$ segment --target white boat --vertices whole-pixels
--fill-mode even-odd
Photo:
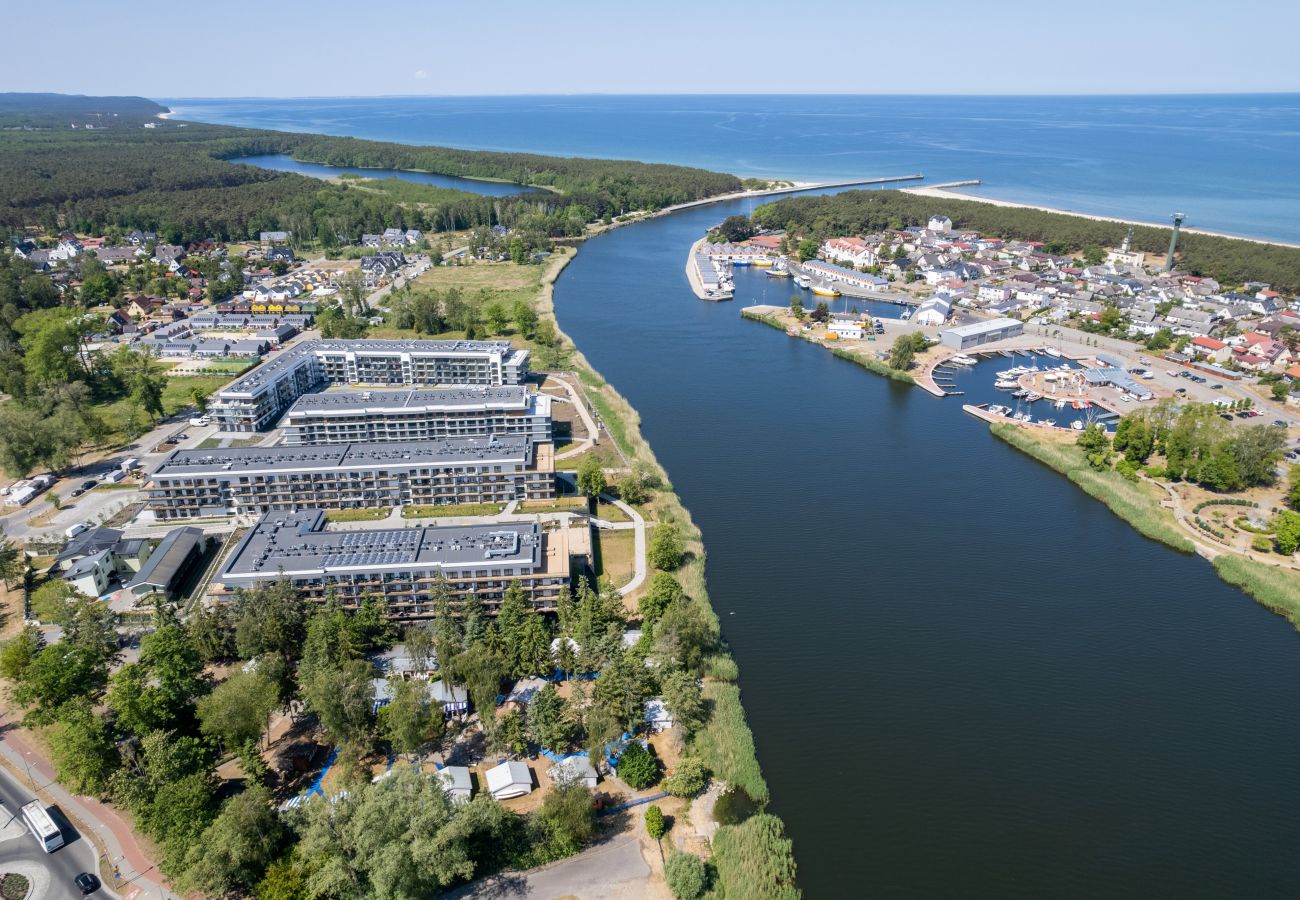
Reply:
[[[995,382],[995,388],[1003,390],[1014,390],[1018,388],[1018,382],[1014,380],[1000,380]]]
[[[1076,431],[1080,431],[1084,430],[1084,424],[1082,420],[1076,419],[1071,424],[1071,428]]]
[[[972,366],[976,364],[979,360],[968,356],[961,354],[951,357],[949,361],[962,365]]]
[[[1048,418],[1040,420],[1040,424],[1048,426],[1056,426],[1056,420]]]
[[[795,277],[794,282],[799,288],[808,289],[811,287],[811,280],[808,276],[800,275]]]
[[[1056,409],[1063,409],[1067,402],[1063,399],[1058,399],[1053,404]]]
[[[1046,354],[1055,358],[1061,358],[1062,356],[1061,351],[1049,347],[1044,349],[1044,351]]]

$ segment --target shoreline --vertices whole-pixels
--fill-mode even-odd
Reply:
[[[960,191],[940,186],[899,187],[900,192],[922,197],[983,203],[995,206],[1033,210],[1103,222],[1167,229],[1171,229],[1170,224],[1082,212],[1069,209],[992,198],[964,193]],[[1183,226],[1179,233],[1235,240],[1264,245],[1300,249],[1300,242],[1292,242],[1248,236],[1193,227]]]

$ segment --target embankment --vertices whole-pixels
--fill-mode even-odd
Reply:
[[[628,459],[647,462],[663,481],[655,500],[658,521],[676,524],[686,541],[685,561],[676,573],[688,597],[698,602],[708,615],[718,642],[716,650],[705,660],[703,692],[710,709],[708,721],[691,740],[690,747],[719,781],[741,787],[762,806],[770,796],[758,762],[754,741],[743,710],[736,663],[720,637],[720,625],[707,591],[703,539],[640,430],[640,417],[630,403],[601,377],[559,325],[554,309],[554,283],[575,252],[555,261],[544,275],[538,312],[555,321],[557,333],[570,354],[592,404],[597,407],[611,436]],[[793,882],[795,867],[792,845],[784,835],[784,827],[775,816],[762,813],[738,825],[720,826],[713,843],[714,861],[725,896],[795,899],[800,895]]]

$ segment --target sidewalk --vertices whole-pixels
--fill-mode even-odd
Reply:
[[[56,782],[52,765],[29,744],[17,736],[18,725],[6,721],[0,745],[0,759],[39,796],[60,807],[94,844],[101,859],[107,856],[113,870],[120,873],[119,880],[105,879],[103,889],[106,893],[129,900],[157,897],[163,900],[181,900],[181,896],[171,892],[154,863],[144,853],[127,823],[110,807],[92,798],[73,796]]]

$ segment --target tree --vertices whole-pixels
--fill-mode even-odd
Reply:
[[[681,535],[676,526],[672,524],[662,524],[654,528],[648,553],[649,562],[657,568],[666,571],[671,571],[676,569],[681,565],[684,552],[684,546]]]
[[[645,702],[652,695],[652,684],[645,665],[641,659],[626,654],[618,657],[601,671],[593,689],[593,706],[604,711],[624,730],[628,730],[643,722]]]
[[[305,636],[305,608],[300,594],[286,578],[271,584],[236,592],[234,604],[235,635],[237,651],[241,659],[251,659],[266,653],[276,653],[289,664],[300,657]]]
[[[812,321],[820,323],[824,323],[828,321],[830,316],[829,306],[825,301],[817,303],[817,305],[809,316]]]
[[[577,488],[580,493],[590,498],[594,498],[604,491],[606,486],[605,476],[600,461],[593,455],[586,455],[579,465],[577,473]]]
[[[301,686],[309,709],[316,714],[322,726],[332,742],[340,744],[363,738],[372,732],[374,725],[374,688],[371,680],[373,672],[371,664],[364,660],[352,660],[335,670],[320,670]]]
[[[390,702],[381,709],[379,714],[381,733],[398,753],[413,754],[422,747],[439,741],[445,731],[445,723],[442,705],[431,696],[428,682],[412,679],[390,678],[389,682],[393,696]]]
[[[514,302],[511,308],[511,316],[518,332],[526,337],[531,337],[535,334],[538,323],[538,315],[531,303],[526,300],[521,299]]]
[[[906,371],[914,365],[915,351],[913,343],[909,335],[899,335],[895,340],[891,348],[889,366],[898,371]]]
[[[670,604],[683,597],[683,589],[675,576],[668,572],[655,572],[647,592],[638,600],[638,609],[646,623],[655,623]]]
[[[0,531],[0,584],[7,588],[10,583],[23,574],[28,565],[26,554],[5,537],[2,531]]]
[[[574,732],[574,721],[567,702],[558,692],[553,683],[547,683],[533,698],[527,709],[526,734],[529,739],[543,748],[561,754],[570,747]]]
[[[575,780],[552,788],[544,798],[542,806],[535,815],[537,824],[546,836],[553,859],[574,854],[594,838],[596,831],[596,815],[593,807],[591,791],[580,781]]]
[[[1154,351],[1158,351],[1168,349],[1172,346],[1174,338],[1173,332],[1167,328],[1162,328],[1150,336],[1146,341],[1144,346],[1147,350]]]
[[[118,764],[117,751],[108,729],[103,720],[92,711],[90,701],[83,696],[67,703],[59,709],[57,721],[45,731],[52,759],[58,773],[59,781],[76,793],[102,796],[108,784],[109,776]]]
[[[258,670],[248,672],[237,672],[216,686],[212,692],[198,701],[197,711],[201,732],[215,740],[228,751],[237,751],[249,744],[258,741],[269,724],[271,714],[279,705],[279,690],[274,681]]]
[[[1109,467],[1111,442],[1104,428],[1098,423],[1093,422],[1086,427],[1079,434],[1076,440],[1077,445],[1082,448],[1091,466],[1096,469],[1104,469]]]
[[[734,243],[748,240],[755,232],[753,224],[747,216],[738,214],[729,216],[717,227],[716,232],[727,241]]]
[[[668,711],[672,714],[675,723],[688,734],[693,733],[703,724],[706,718],[706,712],[700,684],[693,675],[676,668],[661,678],[661,693]]]
[[[317,672],[336,670],[349,661],[361,657],[362,647],[354,626],[353,617],[340,607],[332,593],[325,603],[312,612],[307,620],[299,670],[299,681],[306,684]]]
[[[1274,522],[1274,542],[1278,552],[1288,556],[1294,554],[1300,547],[1300,513],[1288,511],[1282,511]]]
[[[1085,263],[1090,266],[1094,266],[1099,265],[1105,261],[1106,257],[1105,249],[1095,244],[1088,244],[1083,247],[1082,252],[1082,256]]]
[[[789,308],[792,316],[797,320],[802,320],[805,315],[805,310],[800,296],[796,294],[791,296],[789,303]]]
[[[66,640],[43,648],[37,653],[28,665],[14,693],[15,700],[22,705],[36,707],[29,715],[31,721],[39,723],[52,721],[54,710],[71,700],[96,694],[104,688],[107,680],[107,658],[90,648],[72,644]]]
[[[658,843],[666,835],[667,827],[662,811],[658,805],[650,804],[645,811],[644,820],[647,834]]]
[[[1292,465],[1289,469],[1288,475],[1289,485],[1285,500],[1286,505],[1293,510],[1300,511],[1300,466]],[[0,675],[4,671],[0,669]]]
[[[64,624],[72,615],[71,605],[74,599],[83,596],[69,583],[59,578],[54,578],[47,581],[33,592],[30,599],[30,610],[33,616],[42,622],[56,624]]]
[[[693,756],[684,756],[679,759],[674,771],[663,780],[663,789],[673,796],[685,799],[689,799],[698,795],[707,785],[709,773],[702,761]]]
[[[170,613],[164,613],[161,609],[155,619],[156,630],[142,638],[140,659],[157,681],[160,697],[165,706],[173,711],[189,706],[193,699],[206,689],[202,658],[194,647],[187,633]]]
[[[344,313],[350,316],[360,316],[367,312],[365,276],[358,267],[345,273],[336,279],[336,285],[339,291],[340,300]]]
[[[253,785],[241,793],[226,800],[217,816],[188,850],[185,867],[180,883],[186,891],[198,891],[208,896],[224,896],[246,892],[258,883],[284,840],[285,830],[273,808],[269,791],[263,785]]]
[[[504,715],[497,717],[488,730],[488,745],[496,752],[516,756],[520,756],[527,752],[528,745],[523,713],[513,710]]]
[[[702,897],[708,885],[707,870],[702,860],[691,853],[676,851],[668,859],[664,869],[665,880],[670,891],[676,900],[697,900]]]
[[[799,243],[797,253],[800,262],[811,260],[816,258],[818,254],[820,245],[815,239],[805,237]]]
[[[649,494],[649,486],[645,466],[634,464],[629,473],[622,477],[617,486],[619,498],[626,503],[636,505],[646,502]]]
[[[657,758],[637,741],[632,741],[624,749],[618,761],[617,770],[618,777],[634,790],[644,790],[659,781],[660,770]]]
[[[497,300],[484,307],[485,323],[491,334],[498,335],[504,333],[510,321],[510,314],[505,305]]]
[[[699,603],[684,597],[669,605],[655,626],[653,653],[664,665],[677,665],[689,672],[698,672],[703,660],[704,652],[715,644],[716,633],[708,615]]]
[[[147,667],[138,663],[127,663],[110,678],[106,701],[108,706],[115,714],[117,727],[140,736],[170,724],[174,711],[165,704],[161,691],[151,683],[151,677]]]
[[[12,638],[0,645],[0,676],[11,681],[21,680],[41,647],[40,631],[33,626],[28,626]]]

